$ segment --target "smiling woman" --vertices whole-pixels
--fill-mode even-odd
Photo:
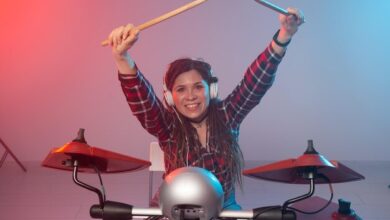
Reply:
[[[164,77],[164,101],[162,102],[158,99],[150,84],[128,53],[129,49],[135,44],[139,36],[139,29],[130,24],[114,29],[109,36],[108,40],[112,50],[113,56],[119,71],[119,78],[128,102],[134,114],[148,132],[158,138],[160,146],[164,152],[166,175],[179,168],[189,166],[205,168],[213,173],[221,183],[225,194],[223,208],[236,210],[241,208],[235,200],[235,184],[242,185],[241,174],[243,163],[243,156],[238,143],[238,137],[240,124],[250,111],[256,106],[273,83],[277,67],[285,53],[287,45],[303,20],[303,14],[296,9],[288,9],[291,14],[287,16],[281,14],[280,19],[281,26],[274,36],[268,47],[254,60],[245,73],[243,79],[229,95],[223,101],[217,97],[217,78],[213,76],[210,64],[203,61],[186,58],[176,60],[171,63]],[[151,204],[153,206],[158,206],[159,193],[157,193]]]
[[[204,122],[211,99],[217,98],[217,78],[212,75],[211,66],[207,63],[200,60],[195,60],[187,58],[188,59],[179,59],[171,63],[164,78],[164,96],[167,104],[173,110],[176,108],[181,114],[190,119],[193,124],[200,124]]]
[[[175,80],[172,91],[172,95],[175,107],[183,116],[188,118],[195,124],[201,124],[206,116],[206,111],[208,107],[210,102],[209,93],[209,87],[207,83],[196,70],[190,70],[178,76]]]

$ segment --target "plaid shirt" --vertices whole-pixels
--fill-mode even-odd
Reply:
[[[174,159],[177,155],[178,149],[173,132],[174,127],[173,119],[176,115],[166,110],[161,102],[156,95],[151,85],[146,79],[142,73],[138,70],[135,76],[119,74],[119,79],[128,103],[133,113],[141,123],[144,128],[158,139],[160,146],[164,152],[164,157],[166,172],[167,174],[176,169],[187,165],[190,166],[202,167],[214,173],[221,183],[225,192],[225,200],[234,190],[234,185],[223,158],[216,152],[214,146],[210,146],[207,148],[200,146],[191,146],[188,156],[188,165],[185,160],[178,164],[173,164]],[[238,139],[240,125],[244,118],[259,102],[274,81],[275,73],[282,57],[275,53],[270,45],[252,63],[246,71],[242,80],[231,93],[223,100],[219,102],[217,108],[220,114],[224,115],[227,127],[231,129],[237,141]]]

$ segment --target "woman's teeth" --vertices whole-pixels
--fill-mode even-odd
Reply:
[[[193,109],[197,108],[198,104],[190,104],[185,106],[189,109]]]

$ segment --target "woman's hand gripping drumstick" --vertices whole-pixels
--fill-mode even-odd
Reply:
[[[171,11],[160,16],[150,20],[136,27],[137,30],[140,31],[148,28],[163,21],[167,19],[175,16],[196,6],[200,4],[205,2],[207,0],[195,0],[174,10]],[[101,42],[102,47],[103,46],[106,46],[111,44],[114,43],[110,41],[110,38]]]
[[[176,15],[187,10],[196,6],[206,1],[207,0],[197,0],[192,2],[149,21],[138,26],[137,27],[132,24],[125,25],[114,29],[110,34],[107,40],[101,43],[103,46],[110,45],[112,49],[112,53],[117,67],[119,72],[123,74],[132,75],[136,75],[137,71],[134,61],[129,54],[128,51],[135,43],[137,41],[139,32],[160,22]]]

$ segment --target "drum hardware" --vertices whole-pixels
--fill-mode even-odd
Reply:
[[[136,208],[131,205],[113,201],[106,200],[106,198],[101,173],[107,173],[128,172],[142,169],[150,166],[150,162],[104,150],[96,147],[92,147],[87,144],[84,137],[84,129],[80,129],[77,138],[61,147],[53,149],[45,159],[41,165],[52,168],[73,171],[73,181],[78,185],[97,194],[99,198],[99,204],[92,205],[90,209],[90,216],[93,218],[99,218],[105,220],[120,220],[131,219],[136,216],[166,216],[160,208]],[[215,217],[226,218],[233,218],[267,220],[296,220],[296,216],[295,211],[300,211],[289,206],[292,204],[307,199],[313,195],[315,188],[315,183],[332,183],[352,181],[364,179],[364,177],[336,161],[329,161],[315,150],[313,146],[313,142],[309,140],[308,148],[304,154],[296,159],[290,159],[251,169],[244,170],[243,174],[251,177],[280,182],[291,183],[305,184],[309,183],[310,189],[308,193],[286,201],[282,206],[273,206],[261,207],[250,210],[223,210]],[[203,219],[198,216],[204,213],[200,205],[186,204],[176,206],[172,216],[175,219]],[[97,173],[99,178],[102,189],[101,190],[80,181],[78,178],[78,172],[84,172]],[[185,167],[184,170],[190,169],[190,167]]]
[[[80,172],[95,173],[96,169],[102,173],[115,173],[140,170],[148,167],[152,164],[149,161],[143,160],[106,150],[96,147],[88,145],[85,140],[84,135],[84,129],[80,129],[76,138],[72,141],[60,147],[52,149],[42,163],[43,166],[57,169],[73,171],[73,163],[76,159],[78,162],[78,169]]]
[[[343,199],[340,199],[338,200],[339,206],[338,210],[332,213],[332,219],[337,220],[362,220],[362,218],[357,215],[354,210],[350,208],[351,204],[352,203]]]
[[[97,147],[93,147],[87,144],[84,135],[85,129],[79,129],[77,137],[71,142],[66,144],[61,147],[55,148],[49,153],[42,163],[42,166],[58,169],[73,171],[72,177],[74,182],[79,186],[97,194],[99,199],[99,208],[103,209],[104,208],[110,209],[115,202],[107,201],[103,183],[101,173],[114,173],[135,171],[149,167],[151,163],[147,161],[124,155],[101,149]],[[78,176],[78,172],[97,173],[101,186],[101,190],[95,187],[87,184],[79,180]]]
[[[315,214],[326,208],[331,202],[333,198],[333,194],[332,183],[337,183],[361,180],[365,177],[337,161],[330,161],[318,153],[314,148],[313,141],[308,139],[308,145],[306,150],[303,155],[302,155],[296,159],[289,159],[249,169],[243,171],[243,174],[250,177],[272,181],[296,184],[309,184],[309,192],[305,194],[288,200],[281,206],[276,206],[272,207],[272,211],[276,217],[277,216],[288,211],[296,211],[308,214]],[[331,194],[330,198],[326,205],[318,210],[309,212],[300,210],[290,207],[291,204],[310,198],[314,194],[315,188],[315,184],[321,184],[323,183],[328,183],[330,188]],[[279,219],[277,218],[269,218],[272,219]]]

